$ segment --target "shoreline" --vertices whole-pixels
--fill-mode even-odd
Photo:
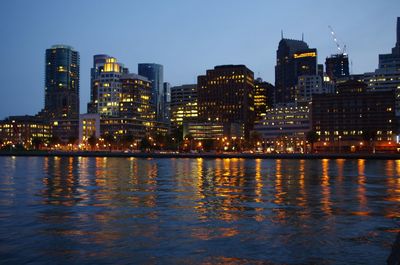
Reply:
[[[25,156],[58,157],[114,157],[131,158],[129,157],[138,158],[203,158],[207,159],[228,158],[259,159],[369,159],[392,160],[400,159],[400,154],[371,154],[355,153],[349,154],[327,153],[301,154],[275,154],[255,153],[251,154],[245,153],[161,153],[131,152],[127,153],[119,151],[111,151],[113,152],[105,151],[69,151],[0,151],[0,156]]]

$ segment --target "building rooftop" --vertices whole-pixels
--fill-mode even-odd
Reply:
[[[309,47],[307,43],[301,40],[288,39],[282,38],[280,42],[279,43],[279,48],[280,48],[284,45],[288,47],[290,53],[294,53],[300,50],[305,50],[309,49]]]
[[[53,45],[52,44],[51,49],[67,49],[74,50],[74,48],[72,46],[60,44],[55,44],[57,45]]]
[[[120,77],[122,79],[135,79],[145,81],[149,81],[148,78],[141,75],[140,75],[133,73],[128,73],[130,74],[125,74]]]

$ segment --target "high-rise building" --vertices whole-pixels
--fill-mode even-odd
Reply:
[[[117,59],[106,55],[96,55],[94,58],[94,67],[92,68],[91,101],[90,106],[93,108],[92,113],[98,113],[104,117],[119,117],[119,108],[121,92],[121,85],[120,76],[128,72],[128,69],[122,64],[117,62]]]
[[[197,84],[188,84],[186,85],[176,86],[171,88],[171,127],[176,128],[182,125],[183,123],[196,121],[198,116],[197,101]]]
[[[118,116],[108,116],[102,118],[100,127],[103,134],[109,134],[114,136],[117,141],[124,141],[125,136],[138,140],[162,128],[154,120],[155,116],[154,107],[150,102],[152,93],[151,86],[151,82],[146,77],[131,73],[127,74],[123,74],[118,78],[121,86],[118,106],[119,110]]]
[[[138,74],[142,76],[147,77],[152,83],[152,91],[151,104],[155,105],[156,118],[159,122],[164,120],[164,114],[163,112],[164,108],[163,103],[164,95],[163,66],[159,64],[151,63],[139,63],[138,66]]]
[[[249,137],[249,131],[253,128],[254,118],[254,73],[244,65],[224,65],[213,67],[215,69],[207,70],[206,75],[198,76],[197,94],[198,96],[198,108],[200,120],[207,122],[220,122],[229,127],[234,123],[241,124],[244,132],[244,137]],[[231,131],[229,128],[225,131]]]
[[[70,46],[64,45],[53,45],[52,47],[46,50],[45,67],[45,105],[43,110],[39,115],[48,119],[78,119],[79,115],[79,66],[80,64],[79,53]]]
[[[400,116],[400,16],[397,19],[397,40],[395,46],[390,54],[379,54],[379,65],[375,72],[369,73],[364,73],[364,82],[368,84],[368,90],[373,91],[387,91],[392,90],[396,91],[396,110],[397,116]]]
[[[149,122],[154,120],[154,111],[153,107],[150,103],[151,95],[151,82],[145,77],[135,74],[131,73],[129,74],[125,74],[120,77],[121,83],[121,95],[119,107],[120,109],[120,117],[127,118],[135,118],[144,122]]]
[[[164,90],[163,92],[164,94],[163,99],[164,111],[163,109],[164,117],[164,121],[166,122],[170,122],[171,116],[171,105],[170,107],[171,101],[171,84],[168,82],[164,82],[164,87],[163,85]]]
[[[317,50],[309,48],[307,43],[303,41],[282,38],[279,44],[277,52],[277,60],[275,68],[275,104],[287,103],[291,103],[295,101],[296,91],[295,93],[295,88],[298,81],[298,77],[302,75],[318,75],[317,56]]]
[[[392,48],[392,52],[389,54],[380,54],[379,57],[379,69],[383,69],[394,68],[400,69],[400,17],[397,18],[396,33],[396,42],[395,47]]]
[[[272,108],[274,103],[274,86],[271,84],[262,80],[261,78],[257,78],[254,82],[254,102],[255,118],[256,120],[260,120],[265,114],[267,109]]]
[[[349,76],[349,64],[348,55],[344,53],[340,54],[336,54],[332,55],[331,56],[326,58],[325,64],[326,68],[326,72],[328,76],[331,80],[335,81],[340,78],[347,77]]]
[[[101,79],[101,75],[104,70],[104,64],[105,66],[107,60],[113,57],[110,56],[105,54],[99,54],[93,56],[93,66],[91,69],[91,78],[90,101],[88,104],[88,113],[97,113],[98,111],[98,92],[99,86],[103,85],[98,81]],[[127,73],[129,72],[127,68],[125,68],[120,64],[122,67],[122,73]]]

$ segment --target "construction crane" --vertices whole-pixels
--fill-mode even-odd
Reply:
[[[338,41],[335,33],[332,27],[330,26],[328,26],[329,28],[334,41],[339,52],[339,54],[345,54],[346,49],[346,45],[342,46],[344,47],[342,48]]]

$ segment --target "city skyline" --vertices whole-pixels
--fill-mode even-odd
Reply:
[[[105,53],[116,57],[134,72],[138,63],[158,63],[164,66],[164,80],[174,86],[190,83],[196,83],[197,76],[216,65],[231,64],[244,64],[253,71],[256,77],[260,77],[269,82],[274,83],[274,69],[278,44],[283,29],[284,38],[301,39],[302,32],[308,45],[318,50],[318,63],[322,64],[327,56],[337,52],[329,30],[328,24],[334,28],[342,45],[346,44],[350,59],[353,63],[353,73],[373,72],[378,66],[378,54],[389,53],[396,41],[395,36],[396,7],[400,6],[396,1],[390,1],[362,6],[362,15],[356,12],[362,5],[353,3],[331,5],[306,3],[294,11],[288,13],[289,18],[278,20],[280,14],[285,11],[283,5],[270,5],[257,1],[251,5],[243,7],[236,3],[222,1],[211,6],[207,1],[202,4],[172,2],[166,3],[141,3],[137,16],[132,17],[119,7],[126,5],[134,7],[140,6],[122,1],[117,5],[113,6],[100,1],[96,6],[75,1],[55,4],[52,8],[44,8],[47,1],[42,1],[41,4],[24,3],[27,8],[19,9],[17,3],[8,3],[4,6],[7,13],[0,18],[8,22],[8,27],[1,30],[4,35],[13,36],[4,40],[1,45],[6,63],[0,66],[3,86],[9,90],[3,94],[0,112],[1,119],[10,115],[36,114],[42,108],[44,95],[44,63],[43,56],[45,49],[55,44],[72,45],[81,54],[80,87],[80,105],[81,113],[85,113],[90,96],[90,66],[95,54]],[[324,15],[311,19],[298,15],[304,10]],[[151,23],[143,18],[147,13],[152,10],[158,15]],[[43,16],[43,11],[53,11],[58,9],[64,11],[58,15],[50,14]],[[111,13],[118,10],[114,16],[108,17],[106,10]],[[386,15],[382,17],[378,14],[384,10]],[[356,21],[359,27],[349,26]],[[91,22],[97,14],[97,23]],[[268,13],[270,9],[281,11]],[[70,13],[74,20],[67,19]],[[26,71],[21,74],[21,65]],[[74,10],[79,5],[79,11]],[[24,18],[18,20],[18,15]],[[242,23],[244,18],[247,23]]]

